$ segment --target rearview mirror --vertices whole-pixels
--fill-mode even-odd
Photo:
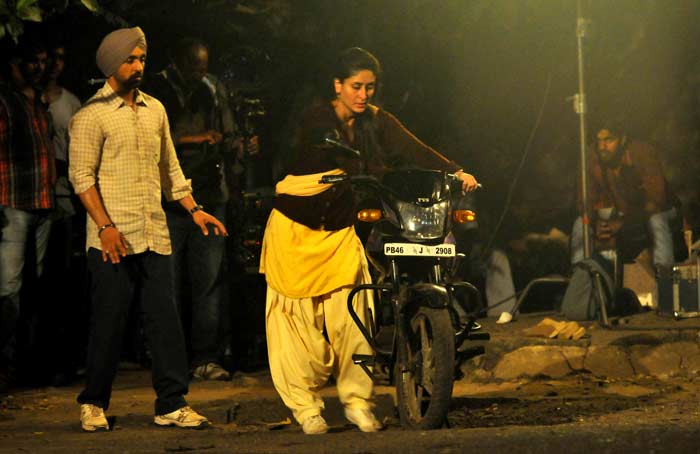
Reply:
[[[328,145],[339,148],[345,151],[352,152],[355,156],[360,157],[362,152],[351,147],[343,142],[337,129],[333,129],[322,134],[322,145]]]

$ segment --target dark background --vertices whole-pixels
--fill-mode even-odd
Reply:
[[[577,42],[576,38],[577,4],[575,0],[337,0],[177,1],[101,0],[99,13],[90,12],[79,3],[39,2],[45,9],[44,22],[26,27],[63,32],[69,52],[65,84],[85,100],[99,87],[85,84],[88,78],[101,77],[94,63],[95,50],[105,33],[122,26],[140,25],[147,35],[149,59],[147,72],[158,72],[167,62],[169,47],[185,34],[199,36],[210,44],[211,71],[225,79],[234,93],[264,99],[268,112],[260,126],[266,160],[285,152],[287,135],[295,114],[324,82],[324,67],[341,48],[361,45],[376,54],[385,68],[380,104],[394,113],[424,141],[465,166],[483,183],[481,210],[486,217],[498,218],[512,186],[514,195],[500,233],[503,240],[531,231],[547,232],[553,225],[568,233],[575,214],[574,199],[579,148],[579,124],[570,97],[578,91]],[[658,144],[670,184],[687,208],[691,220],[697,225],[698,178],[700,58],[698,49],[700,5],[696,0],[583,0],[583,16],[589,20],[584,51],[589,133],[593,133],[599,116],[625,117],[631,134]],[[527,149],[522,172],[517,171]]]

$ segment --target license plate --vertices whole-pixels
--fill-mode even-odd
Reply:
[[[388,256],[417,256],[440,257],[454,257],[456,254],[455,249],[455,245],[451,244],[444,244],[432,246],[409,243],[386,243],[384,246],[384,254]]]

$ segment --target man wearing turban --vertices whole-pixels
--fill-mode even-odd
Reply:
[[[169,256],[172,248],[161,202],[161,192],[169,201],[177,200],[205,234],[227,235],[225,227],[214,217],[204,211],[193,199],[190,181],[185,179],[176,156],[165,111],[161,103],[138,89],[143,76],[147,48],[145,36],[139,27],[115,30],[104,38],[96,53],[96,64],[108,79],[104,85],[71,120],[69,178],[89,215],[87,222],[87,259],[91,280],[92,317],[88,350],[86,386],[77,399],[81,406],[81,425],[87,431],[104,430],[109,428],[104,412],[108,408],[113,380],[116,374],[125,326],[132,300],[139,300],[152,358],[153,385],[156,394],[154,423],[160,425],[195,428],[207,427],[209,421],[189,407],[184,397],[188,390],[188,371],[183,333],[174,301]]]

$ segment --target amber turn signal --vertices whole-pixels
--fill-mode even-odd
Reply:
[[[359,221],[364,222],[368,222],[370,223],[378,221],[382,218],[382,214],[381,210],[377,209],[363,209],[359,211],[357,216]]]
[[[470,210],[454,210],[452,213],[453,221],[458,224],[463,224],[472,222],[476,221],[476,213]]]

